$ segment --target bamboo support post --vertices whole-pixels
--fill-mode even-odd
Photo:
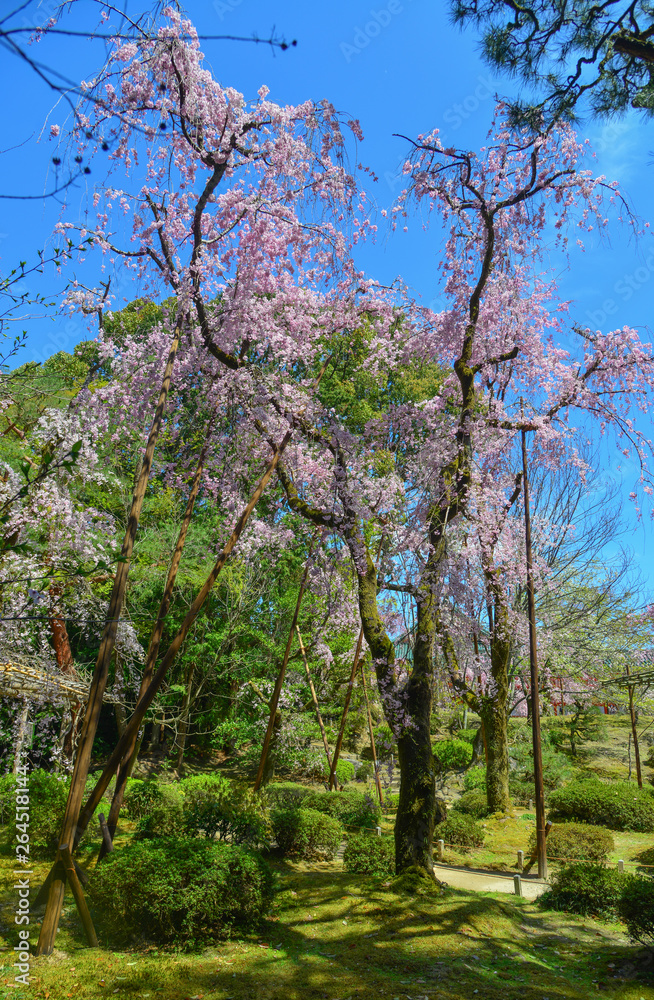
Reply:
[[[152,465],[156,443],[159,435],[169,391],[172,374],[185,316],[180,312],[176,322],[165,370],[138,478],[135,486],[120,558],[117,566],[105,624],[90,689],[73,771],[59,842],[73,843],[89,769],[93,744],[99,719],[112,654],[114,649],[117,631],[138,524]],[[48,900],[36,951],[37,955],[49,954],[53,951],[55,937],[63,905],[64,885],[63,880],[54,878],[50,886]]]
[[[98,947],[98,941],[97,937],[83,891],[78,879],[72,857],[67,843],[60,846],[59,850],[68,881],[72,891],[80,917],[82,921],[89,945],[92,947]]]
[[[329,771],[331,772],[331,756],[324,726],[321,715],[313,682],[311,676],[305,649],[299,627],[299,625],[296,625],[296,630],[306,673],[311,693],[317,720],[321,733]]]

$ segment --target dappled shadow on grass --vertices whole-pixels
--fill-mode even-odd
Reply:
[[[527,902],[454,891],[401,894],[372,880],[346,874],[332,864],[314,865],[275,862],[282,885],[274,914],[257,932],[217,944],[198,955],[127,951],[120,954],[79,948],[68,960],[81,978],[73,990],[54,991],[63,966],[53,960],[37,961],[32,969],[39,979],[33,995],[58,1000],[68,995],[89,1000],[107,994],[180,1000],[198,996],[205,1000],[341,1000],[346,997],[472,1000],[475,996],[492,1000],[573,1000],[600,995],[629,1000],[654,1000],[654,992],[633,962],[637,951],[600,924],[542,910]]]

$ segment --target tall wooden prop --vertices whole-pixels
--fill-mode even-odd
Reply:
[[[638,787],[643,788],[639,745],[637,731],[637,724],[634,703],[635,684],[629,684],[628,688],[629,706],[633,740]],[[625,664],[625,671],[628,678],[629,676],[629,667]]]
[[[545,813],[540,721],[539,682],[537,651],[532,551],[527,461],[526,434],[523,428],[521,432],[522,446],[523,478],[527,575],[527,589],[529,620],[532,713],[532,728],[535,786],[536,826],[536,850],[538,862],[538,876],[542,879],[547,879],[547,859]]]
[[[181,312],[176,322],[159,396],[133,498],[120,558],[117,566],[107,615],[90,690],[75,761],[65,813],[59,840],[59,844],[73,844],[75,837],[76,827],[88,774],[92,750],[117,632],[118,622],[123,602],[134,543],[150,472],[156,444],[160,431],[184,318]],[[49,954],[53,951],[55,936],[63,906],[65,883],[63,878],[53,878],[50,886],[48,900],[36,951],[36,955]],[[55,862],[61,854],[58,850]]]
[[[270,702],[270,712],[269,721],[264,739],[260,762],[254,785],[254,791],[258,790],[262,782],[268,752],[273,732],[276,713],[294,636],[298,621],[299,613],[306,586],[315,540],[314,534],[306,562],[287,643],[285,649],[283,660],[278,675]]]

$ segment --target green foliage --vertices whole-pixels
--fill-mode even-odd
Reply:
[[[477,729],[461,729],[456,732],[456,739],[468,743],[472,746],[476,740],[479,730]]]
[[[345,870],[351,873],[375,876],[381,878],[392,877],[395,872],[395,852],[394,841],[390,838],[375,836],[368,834],[354,834],[349,836],[343,856],[343,863]]]
[[[539,898],[539,906],[580,914],[585,916],[590,915],[612,918],[618,916],[618,905],[626,882],[627,876],[613,868],[609,868],[599,863],[580,863],[565,864],[554,875],[550,882],[550,889]]]
[[[179,786],[175,785],[155,785],[158,795],[154,793],[154,789],[149,789],[149,799],[152,804],[147,808],[142,802],[143,811],[136,826],[135,837],[141,839],[183,837],[185,830],[185,818],[182,795]],[[154,785],[153,781],[147,781],[145,785]]]
[[[632,830],[638,832],[654,832],[654,795],[650,789],[640,789],[633,784],[626,782],[602,782],[594,778],[583,780],[577,780],[564,787],[553,792],[550,797],[550,804],[552,815],[606,827],[616,830]]]
[[[355,766],[350,761],[344,760],[339,758],[336,765],[335,776],[339,786],[344,785],[354,780],[355,776]],[[324,780],[329,780],[329,775],[326,763],[324,765],[323,776]]]
[[[587,824],[573,823],[553,824],[547,839],[547,854],[554,859],[562,859],[574,861],[604,861],[615,848],[615,842],[610,832],[604,828]],[[531,851],[536,849],[536,835],[535,830],[530,837],[529,847]]]
[[[573,758],[585,757],[589,754],[587,744],[604,738],[606,731],[604,716],[595,709],[591,710],[576,702],[573,712],[569,715],[558,717],[550,723],[546,730],[549,743],[558,750],[564,751],[570,754]]]
[[[172,839],[133,843],[108,855],[95,869],[90,886],[96,921],[113,944],[124,945],[141,940],[144,936],[156,943],[192,947],[222,937],[234,926],[246,928],[257,924],[270,908],[274,887],[273,876],[268,866],[258,855],[235,846],[194,839]]]
[[[388,725],[384,724],[373,729],[376,751],[379,760],[384,760],[397,753],[397,743],[394,734]]]
[[[512,769],[509,776],[510,792],[514,801],[525,803],[530,798],[534,798],[534,776],[532,734],[528,728],[522,727],[513,733],[509,753]],[[550,733],[545,731],[541,746],[543,769],[543,780],[546,794],[552,789],[559,787],[572,776],[573,771],[568,757],[559,751],[549,740]]]
[[[463,780],[463,786],[465,791],[469,791],[479,789],[486,790],[486,769],[482,766],[476,766],[468,769],[465,774]]]
[[[337,819],[311,808],[302,808],[298,809],[275,809],[271,815],[273,828],[277,844],[284,854],[309,859],[323,858],[330,859],[335,856],[343,836],[343,827]]]
[[[632,875],[627,878],[618,903],[618,913],[621,919],[626,923],[628,932],[631,938],[650,948],[654,948],[654,882],[651,878],[638,875]]]
[[[16,809],[16,799],[15,795],[16,777],[12,774],[4,774],[0,776],[0,825],[7,825]]]
[[[470,765],[473,755],[473,749],[471,743],[456,739],[437,740],[433,747],[434,758],[442,770],[446,771],[464,768]]]
[[[459,812],[470,815],[479,819],[487,816],[489,811],[486,792],[481,789],[472,789],[463,793],[459,799],[453,804],[453,809]]]
[[[453,845],[467,849],[473,847],[479,847],[483,845],[485,837],[483,830],[472,816],[453,811],[448,816],[446,820],[435,828],[434,838],[443,840],[446,845]]]
[[[307,786],[290,782],[275,782],[267,785],[265,789],[271,808],[296,809],[305,804],[307,800],[315,794],[313,790]]]
[[[183,780],[179,786],[184,798],[183,812],[186,832],[192,836],[203,833],[205,837],[212,839],[217,835],[220,840],[229,840],[233,843],[254,846],[268,844],[270,830],[267,803],[265,796],[252,791],[249,787],[237,784],[217,775],[199,775]]]
[[[358,763],[355,772],[355,781],[365,781],[374,777],[374,771],[373,764],[368,761],[362,761]]]
[[[155,780],[151,779],[145,780],[129,778],[126,784],[124,799],[124,811],[127,817],[138,820],[146,816],[156,804],[161,802],[163,798],[163,793]]]
[[[30,854],[38,856],[49,853],[56,849],[65,811],[69,784],[68,780],[36,768],[28,775],[29,808],[29,824],[27,838],[24,830],[17,829],[16,818],[17,807],[9,810],[7,832],[10,846],[21,841],[16,838],[25,838],[25,842],[29,842]]]
[[[373,828],[379,825],[381,818],[381,810],[378,801],[367,793],[353,788],[349,788],[339,792],[316,792],[304,802],[303,806],[323,812],[338,819],[343,826]]]

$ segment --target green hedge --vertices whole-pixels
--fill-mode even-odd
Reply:
[[[350,835],[343,856],[343,862],[345,870],[351,873],[387,878],[393,876],[395,872],[395,849],[393,839],[363,833]]]
[[[315,792],[303,801],[302,807],[314,809],[336,818],[343,826],[373,828],[379,825],[381,820],[381,810],[378,800],[368,793],[352,788],[337,792]]]
[[[481,789],[472,789],[463,793],[458,800],[454,803],[452,808],[456,811],[461,813],[468,814],[478,819],[488,816],[489,812],[486,791]]]
[[[554,859],[569,859],[573,861],[600,861],[606,859],[615,848],[615,842],[610,832],[604,828],[587,824],[570,822],[553,825],[547,839],[547,854]],[[535,850],[536,844],[536,834],[534,830],[531,835],[529,846],[531,851]]]
[[[306,801],[309,798],[315,794],[314,790],[304,785],[291,782],[275,782],[265,786],[266,795],[270,803],[271,807],[286,808],[300,808]]]
[[[483,845],[485,837],[482,827],[476,822],[472,816],[452,811],[444,822],[435,826],[434,839],[442,839],[446,845],[454,845],[467,849],[473,847],[479,847]]]
[[[592,915],[613,918],[618,917],[618,905],[628,876],[614,868],[610,868],[598,863],[585,863],[581,862],[563,865],[550,881],[550,889],[539,897],[539,906],[580,914],[585,916]]]
[[[617,830],[630,830],[638,832],[654,832],[654,795],[650,789],[640,789],[633,784],[626,782],[602,782],[597,779],[576,780],[566,786],[551,793],[549,802],[552,816],[565,818]]]
[[[210,839],[216,838],[238,844],[246,844],[252,847],[266,846],[270,839],[270,824],[267,798],[263,795],[253,792],[250,788],[217,775],[199,775],[183,780],[179,786],[184,798],[183,809],[185,829],[188,835],[195,836],[201,834]]]
[[[443,771],[465,768],[469,766],[473,757],[473,749],[471,744],[462,740],[456,739],[438,740],[433,746],[433,752],[435,760]]]
[[[343,827],[337,819],[311,808],[273,810],[271,817],[274,834],[278,845],[284,854],[309,859],[330,859],[334,857],[343,837]]]
[[[89,889],[94,908],[94,918],[102,935],[113,944],[126,945],[146,938],[158,944],[171,944],[192,947],[224,936],[232,926],[249,927],[257,924],[270,908],[274,890],[273,873],[259,855],[236,846],[188,838],[177,839],[136,842],[109,854],[94,870]]]
[[[618,913],[621,919],[626,923],[629,934],[632,939],[645,945],[650,949],[654,947],[654,882],[651,878],[638,875],[630,875],[627,880],[618,902]]]

